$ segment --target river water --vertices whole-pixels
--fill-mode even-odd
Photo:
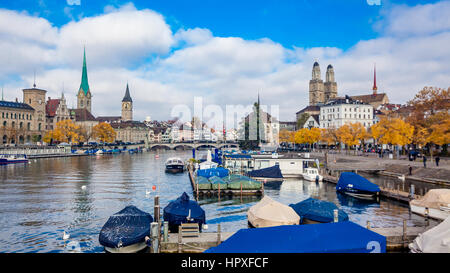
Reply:
[[[153,151],[140,154],[127,154],[72,157],[31,160],[31,164],[21,164],[0,166],[0,252],[104,252],[103,248],[98,241],[99,231],[110,216],[130,204],[153,214],[153,197],[158,193],[160,197],[161,209],[184,192],[193,198],[192,188],[187,173],[169,174],[164,172],[164,162],[168,157],[178,156],[185,160],[192,156],[191,151]],[[265,187],[265,194],[285,204],[297,203],[311,196],[315,198],[332,201],[349,214],[350,220],[364,226],[368,220],[377,227],[401,226],[405,218],[409,226],[421,226],[426,224],[424,218],[410,213],[407,205],[392,201],[382,200],[378,203],[362,201],[336,193],[334,184],[309,182],[298,179],[287,179],[277,188]],[[231,232],[247,227],[246,211],[258,201],[261,197],[231,198],[216,198],[200,198],[199,203],[206,212],[208,231],[216,231],[220,222],[222,231]],[[374,182],[383,184],[386,179],[392,183],[399,183],[394,179],[366,175]],[[61,239],[64,231],[71,235],[67,241]],[[150,195],[145,194],[150,189]]]

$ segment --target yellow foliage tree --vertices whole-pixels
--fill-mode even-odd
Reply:
[[[372,137],[377,140],[378,143],[392,145],[399,145],[403,146],[411,143],[413,139],[414,127],[408,123],[399,118],[392,118],[388,117],[386,118],[382,118],[379,122],[371,126]]]
[[[92,130],[92,136],[102,142],[113,142],[115,139],[117,134],[110,124],[106,123],[105,121],[94,126]]]
[[[279,142],[289,142],[290,138],[290,134],[291,135],[289,131],[285,129],[284,129],[279,132]]]
[[[337,129],[336,134],[339,141],[340,142],[345,144],[348,150],[351,146],[355,145],[359,145],[360,143],[364,143],[364,141],[370,137],[366,129],[361,123],[357,122],[355,123],[345,124]]]
[[[294,137],[295,143],[302,144],[309,144],[310,146],[315,143],[316,143],[320,140],[321,134],[321,130],[318,128],[312,128],[310,129],[306,128],[302,128],[296,132]]]
[[[61,142],[74,143],[78,143],[80,140],[80,135],[76,132],[81,128],[77,125],[71,120],[63,120],[56,123],[56,127],[55,128],[51,133],[53,140]]]

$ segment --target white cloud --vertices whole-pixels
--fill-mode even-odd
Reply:
[[[252,105],[260,91],[262,104],[279,104],[281,120],[294,120],[296,112],[308,104],[308,85],[314,60],[318,59],[321,66],[323,79],[328,63],[333,65],[340,95],[371,93],[373,70],[373,64],[377,62],[377,82],[380,92],[386,92],[392,102],[403,103],[410,99],[424,86],[448,87],[450,80],[450,53],[447,46],[450,42],[450,29],[447,24],[448,19],[439,15],[440,11],[448,9],[448,2],[426,5],[424,10],[415,7],[397,6],[387,13],[382,24],[382,37],[360,41],[348,50],[330,47],[303,48],[299,47],[288,49],[270,39],[246,40],[239,37],[216,37],[210,30],[202,28],[180,29],[173,34],[162,15],[150,10],[137,10],[132,3],[121,7],[106,6],[104,14],[73,21],[59,28],[54,27],[44,19],[6,10],[0,10],[0,63],[0,79],[5,83],[5,95],[10,99],[21,96],[19,90],[33,83],[33,69],[37,67],[38,87],[47,89],[50,97],[60,96],[63,82],[69,105],[73,102],[80,83],[83,45],[86,44],[90,88],[93,94],[93,111],[95,115],[120,115],[120,104],[128,80],[133,99],[135,118],[142,120],[148,115],[158,119],[168,119],[173,105],[184,103],[192,108],[194,96],[202,96],[205,104],[219,104],[225,109],[226,104]],[[421,25],[411,28],[404,22],[408,18],[420,18]],[[17,90],[15,95],[7,90]],[[8,24],[11,20],[17,24]]]
[[[70,5],[81,5],[81,0],[67,0],[67,4]]]

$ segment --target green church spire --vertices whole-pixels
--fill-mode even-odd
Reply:
[[[89,90],[88,78],[87,71],[86,60],[85,47],[84,49],[83,65],[82,74],[82,78],[80,88],[80,90],[81,88],[86,96],[87,94],[90,89]]]

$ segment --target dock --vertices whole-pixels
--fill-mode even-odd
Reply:
[[[225,189],[219,190],[206,190],[198,189],[196,185],[195,178],[191,167],[189,165],[188,167],[188,175],[190,180],[194,195],[197,196],[260,196],[264,195],[264,183],[261,183],[261,188],[257,190],[252,190],[245,189],[237,190]]]
[[[210,248],[218,245],[228,238],[234,234],[234,232],[224,232],[220,233],[216,232],[201,232],[198,237],[187,237],[181,238],[181,242],[179,242],[180,238],[179,239],[178,233],[169,233],[167,242],[161,241],[160,252],[163,253],[201,253]]]

